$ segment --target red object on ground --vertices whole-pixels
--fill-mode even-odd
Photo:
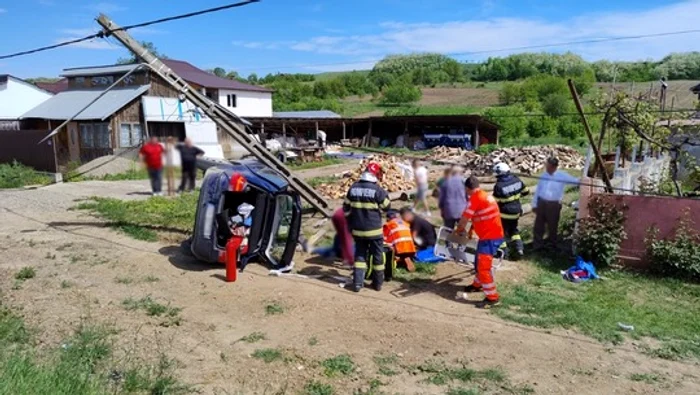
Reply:
[[[347,219],[341,207],[340,209],[336,210],[332,218],[332,222],[339,239],[342,258],[344,263],[348,265],[352,265],[354,261],[353,239],[347,223]]]
[[[143,157],[147,167],[150,170],[158,170],[162,169],[163,165],[162,154],[163,156],[164,149],[162,145],[158,143],[153,143],[149,142],[144,144],[140,150],[140,153]]]
[[[225,261],[226,271],[226,282],[235,282],[237,278],[237,265],[239,257],[240,251],[240,247],[244,238],[243,236],[237,236],[235,235],[227,242],[226,247]]]

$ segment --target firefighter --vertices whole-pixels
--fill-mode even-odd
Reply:
[[[352,290],[358,293],[364,285],[364,279],[368,266],[368,256],[372,267],[372,285],[375,290],[381,290],[384,280],[385,266],[383,248],[383,223],[382,212],[389,209],[390,203],[387,192],[378,185],[378,181],[382,179],[382,169],[379,164],[372,162],[367,167],[366,171],[361,175],[360,179],[351,186],[344,201],[343,209],[348,220],[348,225],[355,242],[355,252]]]
[[[506,252],[509,244],[513,245],[519,258],[524,255],[524,245],[518,227],[518,221],[522,214],[521,197],[529,194],[529,188],[516,176],[512,174],[509,166],[502,162],[495,165],[493,170],[496,176],[497,181],[493,190],[493,196],[498,204],[500,212],[501,222],[504,232],[505,239],[504,244],[500,247]]]
[[[416,249],[413,239],[410,227],[401,217],[398,211],[392,210],[388,210],[387,217],[388,220],[383,229],[384,233],[384,242],[393,249],[396,259],[398,265],[406,268],[410,273],[416,270],[412,260],[415,259]]]
[[[457,234],[465,234],[468,223],[472,224],[469,234],[470,239],[473,232],[477,234],[478,240],[476,254],[476,275],[472,284],[466,287],[466,292],[484,292],[486,298],[476,306],[480,308],[489,308],[499,304],[499,296],[496,289],[492,266],[494,256],[500,254],[499,248],[503,242],[504,234],[500,219],[498,205],[493,197],[480,189],[478,177],[472,176],[465,181],[465,191],[469,199],[469,203],[456,229]]]

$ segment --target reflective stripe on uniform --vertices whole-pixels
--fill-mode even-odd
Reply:
[[[395,245],[402,242],[413,242],[413,241],[412,237],[402,237],[392,241],[392,244]]]
[[[515,234],[517,235],[513,235],[512,238],[513,241],[518,240],[522,240],[522,238],[520,234]]]
[[[497,202],[500,203],[507,203],[519,200],[521,198],[521,194],[517,194],[509,197],[500,198],[498,197],[494,197]]]
[[[380,264],[382,265],[373,265],[373,270],[382,271],[386,270],[385,269],[385,264]]]
[[[352,230],[352,235],[354,236],[367,238],[374,237],[382,237],[383,235],[383,230],[381,229],[376,229],[374,230],[368,230],[364,231],[358,230]]]
[[[502,213],[500,214],[501,218],[506,219],[515,220],[519,219],[521,215],[519,214],[508,214]]]
[[[383,209],[389,206],[391,202],[389,198],[387,197],[386,199],[379,204],[379,208],[381,208]]]
[[[359,209],[378,210],[380,206],[376,203],[368,202],[351,202],[350,201],[349,206],[353,208]]]
[[[367,269],[367,263],[365,262],[360,261],[356,261],[355,263],[354,261],[354,268],[359,269]]]
[[[496,212],[488,215],[483,215],[478,217],[474,217],[472,220],[472,222],[476,222],[475,223],[484,221],[495,218],[500,216],[500,213]]]

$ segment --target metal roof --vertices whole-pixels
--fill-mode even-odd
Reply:
[[[326,110],[320,110],[318,111],[301,111],[279,112],[274,112],[273,115],[274,118],[307,118],[311,119],[322,118],[341,118],[341,116],[334,112]]]
[[[100,89],[96,90],[93,89],[89,90],[78,90],[62,92],[49,99],[21,116],[20,119],[36,118],[40,119],[61,120],[69,119],[101,94],[104,91]],[[148,91],[150,85],[129,87],[113,89],[91,105],[75,118],[75,120],[105,120],[132,101]]]
[[[196,84],[203,87],[244,91],[265,92],[272,92],[270,88],[243,83],[239,81],[219,77],[198,68],[187,62],[171,59],[161,59],[163,63],[173,70],[176,74],[187,82]]]
[[[138,64],[128,64],[124,65],[117,65],[99,66],[89,67],[73,68],[65,69],[61,76],[66,77],[91,76],[100,75],[108,75],[113,74],[126,73],[130,71],[138,66]]]

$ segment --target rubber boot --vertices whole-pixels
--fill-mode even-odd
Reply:
[[[374,271],[372,284],[373,288],[377,291],[381,291],[384,282],[385,276],[385,275],[384,271]]]
[[[355,292],[360,292],[364,285],[365,274],[365,270],[361,269],[355,268],[353,272],[353,279],[352,290]]]

